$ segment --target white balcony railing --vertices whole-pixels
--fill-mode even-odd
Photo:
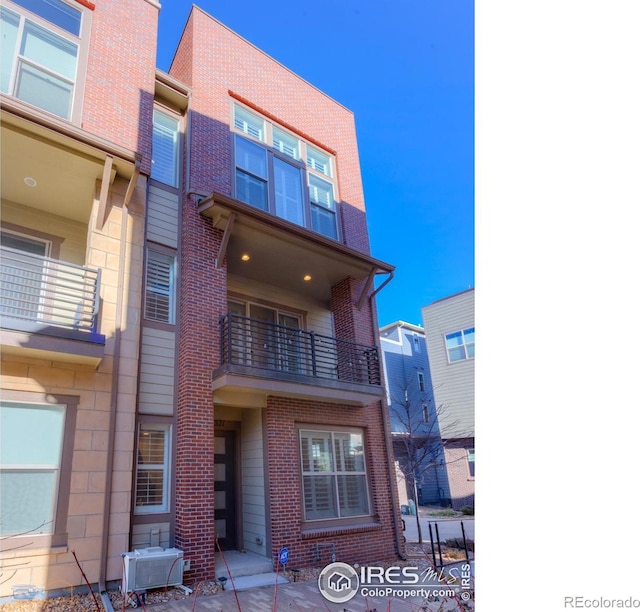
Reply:
[[[100,271],[8,248],[3,246],[0,250],[0,270],[1,274],[0,313],[2,317],[2,327],[10,327],[10,321],[18,321],[45,327],[52,327],[90,333],[97,333],[97,319],[99,300]]]

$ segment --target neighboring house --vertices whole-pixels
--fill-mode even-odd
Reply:
[[[180,548],[189,564],[185,582],[214,577],[216,549],[251,551],[272,564],[286,545],[293,567],[339,559],[351,563],[396,558],[402,549],[375,325],[374,277],[392,274],[393,267],[370,256],[353,114],[198,8],[193,6],[168,75],[154,68],[159,4],[145,0],[113,0],[107,4],[73,0],[4,0],[2,8],[2,372],[1,537],[3,572],[0,596],[10,595],[14,584],[33,584],[53,592],[82,584],[72,550],[90,582],[102,588],[123,576],[123,552],[153,546]]]
[[[465,505],[474,505],[475,483],[475,443],[474,390],[475,328],[474,315],[474,288],[436,301],[422,309],[435,402],[440,412],[439,422],[445,447],[446,462],[453,507],[457,509]]]
[[[434,504],[448,506],[451,502],[437,406],[434,401],[424,328],[400,320],[380,328],[380,341],[395,460],[399,469],[398,487],[400,500],[410,499],[419,504]]]

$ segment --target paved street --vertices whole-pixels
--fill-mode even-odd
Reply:
[[[451,519],[445,518],[420,517],[420,523],[422,530],[423,543],[430,541],[428,524],[431,523],[432,527],[434,542],[436,538],[435,525],[437,522],[440,541],[443,542],[448,539],[462,537],[462,532],[461,521],[464,525],[465,535],[468,540],[475,540],[475,522],[473,518],[466,518],[462,519],[458,518]],[[415,516],[407,515],[403,515],[402,518],[404,520],[406,528],[404,534],[408,542],[414,541],[418,541],[418,531]]]

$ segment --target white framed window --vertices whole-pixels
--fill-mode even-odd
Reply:
[[[467,457],[469,473],[470,477],[473,478],[475,477],[475,449],[474,448],[470,449],[467,449]]]
[[[171,443],[171,425],[141,423],[138,430],[136,479],[135,498],[135,512],[139,514],[169,512],[170,473],[169,462]]]
[[[2,538],[20,536],[52,535],[56,533],[56,524],[67,518],[58,515],[65,431],[67,418],[67,405],[44,404],[8,401],[0,402],[0,517],[0,534]]]
[[[180,158],[179,153],[180,122],[179,118],[169,113],[154,108],[153,117],[152,160],[151,178],[174,187],[178,187],[179,165]]]
[[[445,340],[449,363],[475,358],[475,327],[465,329],[445,335]]]
[[[305,140],[234,102],[233,113],[235,164],[235,195],[239,200],[279,217],[337,240],[338,236],[336,193],[332,156],[309,144]]]
[[[332,177],[331,157],[318,149],[310,145],[307,145],[306,150],[307,151],[306,162],[308,167],[328,177]]]
[[[175,323],[175,256],[148,249],[147,256],[145,282],[145,319],[171,324]]]
[[[2,42],[0,71],[2,75],[0,86],[1,91],[48,112],[67,120],[78,119],[80,104],[74,104],[80,95],[78,66],[87,53],[88,40],[83,45],[83,38],[88,39],[87,15],[91,12],[75,3],[68,3],[62,0],[12,0],[0,9],[1,33]]]
[[[362,430],[337,430],[333,431],[306,429],[300,429],[300,444],[304,517],[306,521],[347,518],[357,516],[365,516],[370,514],[369,495],[365,460],[364,437]]]
[[[260,141],[265,142],[265,120],[237,104],[234,108],[234,125],[236,129],[246,134],[255,138]]]
[[[430,421],[428,404],[424,403],[422,406],[423,415],[423,419],[425,423],[429,423]]]

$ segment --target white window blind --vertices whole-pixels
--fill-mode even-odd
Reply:
[[[234,122],[235,128],[261,141],[265,141],[265,127],[264,120],[241,107],[236,105],[234,108]]]
[[[177,118],[173,117],[154,109],[153,122],[152,163],[151,178],[167,184],[176,187],[178,182],[179,138],[179,123]]]
[[[136,479],[136,512],[162,512],[168,510],[169,471],[168,464],[170,433],[169,426],[144,424],[140,426],[138,438],[138,455]]]
[[[145,309],[145,318],[152,320],[168,323],[174,323],[174,310],[173,306],[174,296],[174,257],[149,250],[147,259],[146,274]]]
[[[300,430],[305,520],[315,520],[367,515],[369,511],[368,492],[365,467],[363,439],[362,434],[349,432],[328,432]]]
[[[276,204],[276,215],[299,225],[304,226],[304,208],[301,173],[299,169],[278,158],[274,158],[274,176]]]
[[[307,166],[318,172],[330,177],[332,176],[331,170],[330,157],[317,149],[307,144]]]
[[[293,136],[275,127],[272,128],[273,135],[273,146],[281,152],[295,159],[299,159],[300,156],[299,151],[299,141]]]

